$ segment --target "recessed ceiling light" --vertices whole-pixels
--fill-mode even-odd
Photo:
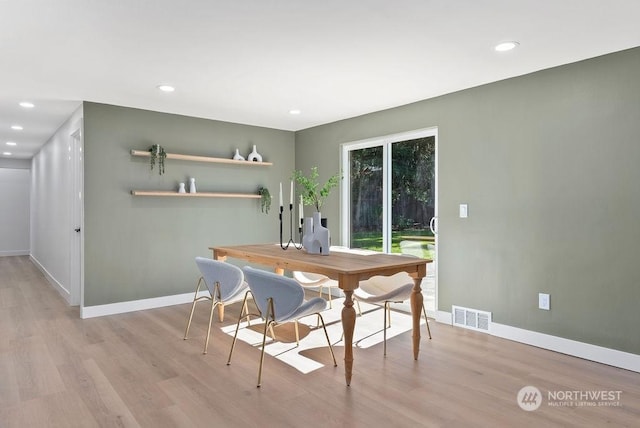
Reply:
[[[289,111],[289,114],[293,115],[297,115],[301,114],[301,110],[297,109],[293,109]]]
[[[12,124],[11,129],[21,131],[19,130],[23,130],[23,127],[19,125],[13,125]]]
[[[3,152],[2,154],[5,156],[10,156],[13,154],[10,152]]]
[[[21,102],[20,101],[19,105],[24,108],[32,108],[36,106],[33,103],[25,101]]]
[[[519,43],[515,41],[506,41],[508,42],[503,42],[496,45],[494,49],[497,51],[502,52],[511,50],[519,46]]]
[[[169,85],[161,84],[163,85],[158,85],[157,87],[160,91],[167,92],[173,92],[175,91],[175,87]]]
[[[17,144],[17,143],[9,141],[10,142],[6,142],[6,145],[11,146],[16,146]]]

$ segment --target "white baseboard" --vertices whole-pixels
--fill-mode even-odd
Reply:
[[[193,292],[176,295],[166,296],[108,304],[91,306],[85,306],[80,308],[80,317],[83,319],[111,315],[163,307],[181,304],[192,303],[194,296]],[[198,297],[208,295],[207,290],[199,292]]]
[[[71,297],[69,291],[49,273],[39,261],[32,255],[30,255],[30,259],[43,274],[49,283],[58,291],[68,304],[70,304]]]
[[[640,372],[640,355],[630,353],[564,338],[559,337],[500,324],[496,323],[492,323],[491,332],[492,335],[562,353],[609,365],[637,372]]]
[[[11,251],[0,251],[0,257],[11,256],[26,256],[30,255],[30,251],[29,250],[25,250],[21,251],[22,250],[13,250]]]
[[[435,318],[437,322],[443,323],[451,325],[453,324],[452,314],[449,312],[440,311],[436,311]]]
[[[491,335],[561,353],[589,360],[640,373],[640,355],[635,354],[568,339],[493,322],[491,325]],[[436,321],[447,324],[452,325],[452,314],[447,312],[438,311],[436,315]]]

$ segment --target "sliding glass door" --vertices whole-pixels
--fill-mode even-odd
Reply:
[[[343,188],[343,199],[342,228],[343,244],[353,248],[367,249],[389,253],[404,253],[435,260],[428,268],[428,278],[422,285],[425,291],[427,310],[435,311],[436,267],[436,237],[430,227],[436,215],[436,128],[343,145],[343,168],[346,179]]]

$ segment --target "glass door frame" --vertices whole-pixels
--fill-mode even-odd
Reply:
[[[389,193],[390,183],[389,165],[386,164],[385,160],[389,159],[388,146],[383,139],[377,138],[374,139],[342,144],[341,153],[341,160],[343,175],[349,179],[342,180],[340,213],[341,217],[341,246],[350,247],[351,223],[351,218],[350,211],[351,205],[350,201],[351,193],[351,169],[349,153],[351,151],[381,146],[383,149],[383,208],[382,234],[383,238],[383,252],[388,252],[387,250],[390,246],[387,236],[391,226],[390,217],[386,212],[386,208],[391,201]]]
[[[392,212],[391,207],[391,175],[393,143],[429,137],[435,137],[435,180],[434,213],[437,226],[438,208],[438,127],[431,127],[411,131],[345,143],[341,144],[340,159],[343,176],[347,178],[342,180],[340,204],[341,246],[350,247],[351,223],[351,177],[350,152],[356,150],[382,146],[383,150],[383,215],[382,226],[383,252],[390,253],[391,247]],[[436,248],[436,256],[433,265],[435,272],[435,300],[436,312],[438,309],[438,271],[437,266],[439,257],[438,234],[435,232]]]
[[[391,208],[391,178],[392,148],[393,143],[422,138],[435,137],[435,197],[434,218],[438,216],[438,139],[437,126],[423,129],[346,143],[341,144],[341,163],[343,176],[349,178],[351,173],[349,152],[362,149],[383,146],[383,219],[382,223],[383,245],[383,252],[389,253],[391,248],[390,232],[392,227]],[[351,194],[351,186],[350,179],[342,180],[340,209],[341,221],[341,245],[349,247],[351,230],[350,200]]]

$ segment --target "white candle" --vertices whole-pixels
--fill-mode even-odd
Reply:
[[[290,204],[293,208],[294,192],[294,184],[292,180],[290,183]]]
[[[283,197],[282,188],[282,184],[280,181],[279,190],[279,206],[282,207],[283,207]]]
[[[299,219],[300,227],[304,226],[303,225],[303,200],[302,195],[300,195],[299,212]]]

